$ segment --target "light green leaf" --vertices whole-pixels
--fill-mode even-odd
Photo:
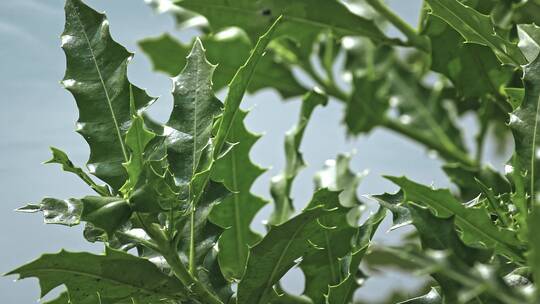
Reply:
[[[250,246],[260,240],[260,236],[250,229],[250,225],[257,212],[268,202],[263,199],[251,193],[250,190],[254,182],[265,170],[252,163],[249,155],[251,149],[259,137],[248,131],[245,126],[244,120],[248,113],[241,110],[236,116],[228,136],[228,141],[236,143],[226,155],[216,161],[212,170],[212,180],[220,181],[233,192],[220,204],[213,208],[210,219],[213,223],[225,229],[219,240],[219,252],[218,256],[221,270],[229,280],[240,279],[244,271]]]
[[[99,185],[94,182],[91,177],[86,174],[80,167],[75,166],[66,153],[59,149],[54,147],[50,147],[51,151],[53,155],[51,159],[45,162],[45,164],[50,164],[54,163],[62,165],[62,168],[64,171],[73,173],[80,177],[83,181],[99,194],[105,196],[109,196],[110,194],[109,189],[105,186]]]
[[[68,289],[70,301],[74,303],[85,303],[92,298],[100,298],[101,302],[89,302],[93,303],[115,303],[132,297],[136,297],[146,303],[156,302],[161,299],[182,300],[186,298],[187,291],[183,289],[182,284],[177,280],[163,273],[153,264],[145,259],[136,257],[107,247],[105,255],[96,255],[88,253],[80,253],[61,251],[56,254],[46,254],[34,261],[9,272],[8,275],[18,274],[21,279],[32,277],[39,278],[42,297],[58,286],[65,285]]]
[[[303,137],[304,133],[314,109],[319,105],[325,106],[328,100],[326,96],[315,91],[312,91],[305,94],[303,98],[300,113],[299,121],[292,129],[288,131],[285,137],[285,169],[278,175],[273,177],[270,183],[271,193],[275,206],[274,210],[270,216],[269,224],[276,225],[283,223],[290,217],[294,210],[290,193],[292,186],[294,180],[298,174],[305,166],[302,154],[299,150]]]
[[[43,212],[44,218],[44,222],[47,224],[58,224],[70,226],[79,225],[83,208],[82,201],[75,199],[61,200],[53,198],[45,198],[38,204],[29,204],[23,207],[16,209],[16,211],[34,213],[39,211]]]
[[[519,47],[526,58],[528,62],[534,61],[538,56],[540,52],[540,27],[534,24],[519,24],[517,28],[519,39],[518,47]]]
[[[466,245],[479,245],[479,243],[485,247],[495,249],[498,253],[506,256],[518,263],[524,263],[522,244],[518,240],[515,232],[495,226],[485,208],[467,208],[460,202],[447,190],[435,190],[429,187],[415,183],[403,177],[386,177],[400,187],[403,191],[405,196],[405,201],[410,201],[423,206],[428,207],[434,211],[438,217],[447,218],[454,215],[457,226],[462,230],[462,238]]]
[[[515,44],[508,41],[495,32],[490,16],[484,15],[457,0],[427,0],[433,14],[442,19],[446,22],[462,35],[466,42],[478,44],[490,47],[495,53],[502,63],[510,63],[518,66],[522,64],[526,63],[526,59]]]
[[[203,36],[202,41],[207,48],[206,55],[209,61],[217,65],[213,78],[213,89],[217,91],[227,86],[238,69],[249,56],[252,45],[245,33],[235,28],[229,28],[211,35]],[[251,82],[248,87],[248,92],[253,93],[268,87],[275,88],[284,99],[302,94],[305,90],[298,82],[284,63],[275,59],[275,54],[269,53],[261,59],[253,75]],[[160,71],[172,76],[176,75],[180,72],[180,68],[185,65],[185,58],[189,51],[189,46],[181,43],[167,33],[155,38],[149,38],[139,41],[139,45],[150,59],[156,71]]]
[[[377,42],[396,42],[387,37],[383,33],[372,21],[351,13],[341,2],[334,0],[297,0],[293,2],[284,0],[266,0],[262,1],[236,0],[231,1],[223,0],[184,0],[174,2],[182,7],[200,14],[208,19],[211,27],[215,31],[228,27],[235,26],[239,27],[246,31],[253,41],[267,30],[268,26],[279,16],[283,16],[283,24],[276,32],[276,37],[285,36],[292,38],[299,44],[302,52],[309,54],[313,44],[320,32],[330,30],[338,37],[349,36],[365,36]]]
[[[269,232],[258,244],[251,248],[245,273],[238,286],[238,304],[260,304],[269,302],[278,295],[273,287],[288,270],[297,264],[296,260],[303,256],[312,246],[309,240],[325,228],[319,224],[318,219],[333,212],[342,212],[338,199],[338,193],[322,189],[315,193],[307,209],[295,217],[277,226],[272,226]]]
[[[109,24],[105,16],[95,11],[78,0],[68,0],[65,7],[66,15],[66,22],[65,29],[62,35],[62,47],[65,52],[67,60],[67,67],[63,82],[64,87],[71,92],[75,98],[79,111],[77,130],[87,141],[91,149],[88,164],[90,172],[106,182],[116,191],[126,182],[127,174],[122,164],[128,160],[128,152],[124,144],[124,138],[131,123],[130,106],[130,89],[131,85],[127,77],[127,64],[133,55],[111,38],[109,30]],[[133,86],[133,93],[136,111],[146,107],[154,100],[138,87]]]

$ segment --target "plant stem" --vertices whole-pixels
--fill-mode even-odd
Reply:
[[[300,66],[318,85],[322,87],[322,88],[327,94],[336,98],[341,101],[346,102],[348,101],[349,97],[347,93],[343,91],[332,81],[323,79],[313,68],[310,64],[306,63],[307,64],[300,64]]]
[[[194,228],[195,217],[195,213],[196,212],[192,211],[190,217],[190,234],[189,255],[189,273],[194,276],[195,270],[195,243],[194,232],[195,226]]]
[[[477,168],[480,165],[473,160],[463,151],[457,148],[452,148],[444,146],[429,139],[423,136],[419,133],[415,132],[392,119],[385,119],[382,124],[382,126],[414,140],[422,144],[428,148],[436,151],[441,154],[444,158],[458,162],[469,167]]]
[[[397,15],[391,10],[383,3],[379,0],[366,0],[367,3],[380,14],[383,16],[406,36],[408,40],[408,44],[417,48],[425,52],[430,52],[430,40],[426,37],[418,34],[415,29]]]

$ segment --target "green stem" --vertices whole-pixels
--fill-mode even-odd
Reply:
[[[415,29],[397,15],[391,10],[383,3],[379,0],[365,0],[368,4],[391,23],[406,36],[408,40],[408,44],[417,48],[425,52],[430,52],[430,40],[426,37],[418,34]]]
[[[317,84],[321,86],[324,91],[329,95],[334,97],[344,102],[347,102],[349,98],[348,94],[340,89],[333,81],[324,79],[315,71],[311,65],[306,63],[307,64],[301,64],[300,66]]]
[[[476,168],[480,165],[473,160],[464,152],[457,148],[453,148],[445,146],[433,141],[419,133],[414,131],[399,123],[394,120],[390,119],[386,119],[382,122],[382,126],[387,128],[400,134],[410,138],[422,144],[428,148],[437,151],[443,157],[450,160],[456,161],[468,167]]]
[[[190,233],[189,254],[189,273],[192,275],[196,274],[195,273],[195,244],[194,231],[195,213],[196,212],[192,211],[190,217]]]

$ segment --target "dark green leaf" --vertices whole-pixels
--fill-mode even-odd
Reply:
[[[18,274],[21,279],[32,277],[39,278],[42,297],[58,286],[63,285],[67,287],[71,303],[84,303],[93,298],[102,300],[90,303],[115,303],[122,300],[136,297],[148,303],[162,299],[181,300],[186,297],[186,292],[179,281],[162,273],[155,265],[145,259],[135,257],[126,253],[106,247],[106,255],[96,255],[88,253],[78,253],[62,251],[56,254],[46,254],[34,261],[8,273],[9,275]]]
[[[91,149],[88,165],[90,172],[106,182],[117,191],[125,182],[128,177],[122,164],[128,160],[128,152],[124,144],[124,138],[131,123],[130,106],[130,89],[131,85],[127,77],[127,64],[133,55],[111,38],[109,30],[109,24],[105,16],[98,13],[84,4],[79,0],[68,0],[65,7],[66,15],[66,23],[64,32],[62,36],[62,47],[66,53],[67,63],[67,68],[63,84],[75,97],[79,111],[79,115],[77,131],[83,135]],[[142,90],[133,86],[134,105],[137,111],[149,105],[154,100]]]
[[[92,223],[96,227],[102,229],[110,236],[123,224],[130,218],[132,211],[127,201],[117,197],[108,197],[88,196],[79,200],[82,202],[83,208],[81,216],[81,220]]]
[[[527,61],[516,45],[508,41],[495,32],[493,24],[489,16],[480,13],[474,9],[465,5],[457,0],[426,0],[432,10],[432,13],[446,22],[462,35],[466,42],[478,44],[490,47],[503,63],[511,63],[515,65],[521,65]]]
[[[412,223],[412,221],[409,209],[403,206],[404,200],[404,196],[402,190],[394,194],[385,193],[381,195],[376,195],[372,196],[381,206],[391,211],[393,216],[393,226],[389,229],[392,230],[408,225]]]

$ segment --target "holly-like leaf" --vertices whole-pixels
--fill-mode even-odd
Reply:
[[[429,187],[415,183],[403,177],[386,177],[400,187],[403,191],[405,196],[405,201],[410,201],[434,210],[437,216],[443,218],[447,218],[451,216],[455,216],[455,222],[462,231],[462,239],[468,245],[481,243],[485,247],[495,249],[497,252],[506,256],[517,262],[524,262],[522,245],[518,240],[514,232],[506,229],[499,228],[491,221],[490,217],[485,208],[477,208],[471,207],[467,208],[460,202],[447,190],[435,190]]]
[[[236,0],[232,1],[222,0],[183,0],[174,2],[179,6],[198,13],[207,18],[214,31],[233,26],[239,27],[246,31],[253,41],[267,30],[268,26],[279,16],[283,16],[283,24],[276,32],[276,36],[286,36],[295,40],[300,46],[299,50],[306,54],[310,53],[313,44],[320,32],[330,29],[337,37],[348,36],[365,36],[377,42],[396,42],[386,36],[372,21],[354,14],[343,4],[335,0],[299,0],[292,2],[284,0],[272,0],[256,1]]]
[[[521,105],[515,111],[510,114],[510,118],[509,125],[512,130],[514,136],[518,165],[524,173],[526,186],[526,190],[534,203],[538,190],[538,176],[540,176],[540,165],[537,163],[540,155],[540,132],[538,132],[540,117],[540,56],[533,61],[523,67],[523,79],[525,91],[525,96]]]
[[[215,67],[206,60],[204,48],[200,40],[196,39],[190,53],[187,57],[186,65],[180,74],[173,79],[173,92],[174,106],[165,130],[167,138],[167,156],[171,170],[178,184],[186,188],[197,171],[203,150],[207,147],[210,139],[214,117],[220,114],[222,103],[215,97],[212,87],[212,77]]]
[[[105,255],[96,255],[88,253],[81,253],[62,251],[56,254],[46,254],[35,260],[8,273],[8,275],[18,274],[21,279],[35,277],[39,279],[41,288],[41,298],[60,285],[66,285],[69,295],[70,303],[115,303],[134,297],[141,300],[145,303],[157,302],[162,299],[177,300],[182,300],[186,298],[187,292],[178,280],[163,273],[150,261],[119,251],[107,247]],[[94,302],[87,302],[93,298]]]
[[[534,24],[521,24],[517,26],[519,41],[518,46],[526,58],[528,62],[534,61],[538,56],[540,52],[540,27]]]
[[[216,161],[212,170],[212,179],[221,182],[233,192],[220,204],[215,207],[210,215],[210,220],[215,224],[225,229],[219,240],[219,252],[218,256],[221,270],[229,280],[240,279],[243,274],[249,250],[249,246],[253,246],[261,237],[250,229],[250,225],[257,212],[267,203],[264,199],[251,193],[250,190],[254,182],[265,170],[252,163],[249,155],[251,149],[259,137],[246,129],[244,122],[247,112],[241,111],[236,115],[227,140],[235,143],[234,147],[224,156]]]
[[[383,208],[379,208],[379,210],[370,217],[358,230],[357,234],[353,243],[354,247],[352,253],[341,261],[340,272],[345,275],[345,278],[338,284],[329,287],[326,297],[326,303],[346,304],[351,302],[354,293],[361,284],[357,278],[358,278],[361,273],[359,269],[362,260],[370,245],[372,239],[379,225],[386,215],[386,210]]]
[[[16,210],[16,211],[34,213],[39,211],[43,212],[44,220],[45,224],[59,224],[69,226],[79,225],[83,207],[81,200],[73,199],[63,200],[52,198],[45,198],[38,204],[29,204]]]
[[[488,95],[496,98],[500,96],[500,88],[508,82],[512,76],[512,68],[508,66],[502,66],[494,54],[488,47],[481,45],[469,43],[464,43],[465,41],[460,34],[438,17],[430,15],[427,20],[425,25],[422,31],[431,39],[432,51],[432,64],[431,68],[435,71],[443,74],[451,80],[461,97],[466,98],[475,98],[484,97]],[[448,45],[455,45],[452,48],[446,47]]]
[[[478,44],[490,47],[495,53],[502,63],[510,63],[518,66],[522,64],[526,63],[526,59],[515,44],[505,39],[495,32],[493,24],[489,16],[480,13],[474,9],[464,4],[457,0],[427,0],[433,14],[442,19],[462,35],[466,42]]]
[[[209,61],[217,65],[213,78],[213,89],[217,91],[227,86],[238,69],[249,56],[252,45],[246,34],[236,28],[229,28],[211,35],[203,36],[202,41],[207,48],[206,55]],[[287,98],[300,95],[305,91],[292,74],[289,68],[283,62],[276,60],[274,54],[270,53],[261,59],[253,75],[251,82],[248,87],[248,92],[253,93],[268,87],[275,88],[283,98]],[[189,46],[181,43],[167,33],[155,38],[148,38],[140,41],[139,45],[153,63],[154,69],[172,76],[176,75],[180,72],[180,68],[185,65],[185,58],[189,51]]]
[[[67,60],[67,67],[63,82],[64,87],[71,92],[75,98],[79,111],[77,130],[87,141],[91,149],[88,164],[90,172],[106,182],[116,191],[126,182],[127,175],[122,163],[127,161],[129,155],[124,143],[124,139],[131,123],[130,106],[130,87],[133,87],[134,104],[137,111],[149,105],[154,99],[148,96],[143,90],[131,85],[127,77],[127,65],[133,55],[111,38],[109,30],[109,23],[105,16],[95,11],[79,0],[68,0],[65,7],[66,17],[65,29],[62,35],[62,47],[65,52]]]
[[[392,230],[411,224],[412,220],[411,215],[409,209],[403,206],[404,200],[404,196],[402,190],[393,194],[387,193],[371,196],[371,198],[375,199],[381,206],[391,211],[393,218],[393,226],[389,229]]]
[[[256,245],[250,251],[246,271],[238,286],[238,304],[260,304],[269,302],[278,295],[274,289],[274,286],[288,270],[297,264],[296,260],[303,256],[311,246],[309,239],[326,229],[316,220],[333,212],[344,212],[339,204],[338,193],[329,191],[324,188],[315,193],[307,209],[295,217],[277,226],[272,226],[267,235]]]
[[[283,223],[290,217],[294,210],[290,193],[294,180],[298,174],[305,166],[302,154],[299,150],[303,137],[304,133],[314,109],[319,105],[326,105],[328,98],[324,95],[315,91],[312,91],[305,94],[302,101],[299,120],[295,126],[287,132],[285,139],[285,169],[278,175],[272,178],[270,184],[272,197],[275,205],[274,210],[270,216],[269,223],[272,225],[277,225]]]

